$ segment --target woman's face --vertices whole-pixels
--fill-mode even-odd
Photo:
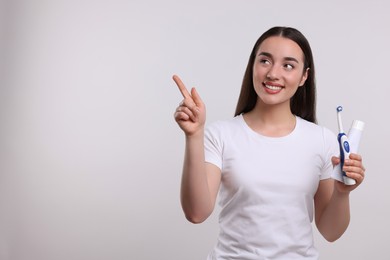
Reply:
[[[255,90],[258,96],[258,102],[261,102],[265,105],[285,105],[289,107],[291,97],[294,95],[298,88],[304,84],[308,74],[308,69],[304,70],[304,55],[298,44],[289,39],[278,36],[272,36],[263,41],[258,49],[253,67],[253,82]]]

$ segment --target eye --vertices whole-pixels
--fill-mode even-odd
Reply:
[[[266,59],[260,59],[260,63],[263,64],[270,64],[270,61]]]
[[[287,69],[285,70],[290,70],[294,69],[294,66],[291,64],[286,64],[283,66]]]

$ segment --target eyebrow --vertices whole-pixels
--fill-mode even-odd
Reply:
[[[261,52],[257,55],[259,56],[262,55],[266,56],[270,58],[273,58],[272,54],[267,52]],[[293,61],[297,63],[299,63],[297,59],[293,57],[284,57],[284,60],[289,61]]]

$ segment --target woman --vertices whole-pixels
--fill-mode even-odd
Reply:
[[[228,120],[215,122],[205,129],[205,106],[195,88],[189,92],[178,76],[172,76],[184,98],[173,116],[186,136],[185,155],[181,188],[181,201],[183,210],[188,220],[194,223],[201,223],[212,213],[219,191],[221,210],[219,218],[220,232],[217,244],[207,259],[318,259],[318,253],[313,244],[312,226],[313,214],[318,231],[329,241],[336,241],[348,227],[350,217],[349,193],[362,183],[365,171],[360,154],[352,154],[345,163],[344,169],[349,177],[356,180],[356,184],[350,187],[330,178],[333,166],[339,164],[337,138],[331,131],[316,124],[315,105],[315,72],[311,48],[305,37],[297,29],[286,27],[274,27],[265,32],[257,41],[252,51],[246,70],[234,118]]]

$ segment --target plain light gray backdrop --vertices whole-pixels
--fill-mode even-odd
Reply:
[[[390,23],[389,4],[385,1],[240,1],[227,0],[203,1],[47,0],[6,0],[1,2],[0,166],[0,260],[41,260],[204,259],[216,241],[218,229],[218,206],[210,218],[201,225],[189,224],[184,217],[178,200],[184,145],[183,134],[174,121],[173,112],[182,98],[170,76],[178,73],[189,88],[196,85],[207,107],[208,122],[232,117],[249,54],[259,35],[272,26],[279,25],[296,27],[306,35],[313,49],[317,73],[319,123],[337,132],[335,107],[340,104],[344,106],[344,125],[349,127],[353,119],[364,120],[366,125],[360,148],[367,169],[365,183],[351,194],[352,218],[349,229],[336,243],[328,243],[315,231],[315,240],[323,259],[389,259],[388,246],[390,210],[389,193],[390,178],[387,167],[389,140],[389,83],[390,39],[388,29]]]

